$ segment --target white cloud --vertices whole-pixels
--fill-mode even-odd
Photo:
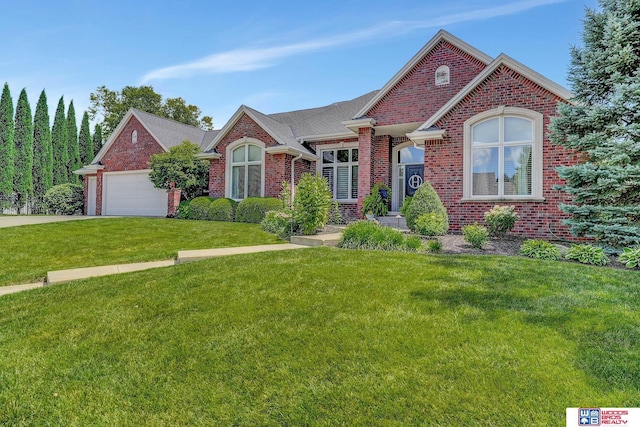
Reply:
[[[562,2],[566,0],[524,0],[499,6],[468,11],[463,13],[447,15],[427,20],[417,21],[393,21],[373,27],[354,32],[297,43],[287,45],[261,48],[247,48],[218,53],[190,62],[153,70],[143,76],[141,80],[141,85],[157,79],[186,78],[199,74],[216,74],[255,70],[273,66],[281,59],[326,48],[345,45],[377,37],[403,34],[419,29],[440,27],[457,23],[482,20],[502,16],[520,13],[538,7]]]

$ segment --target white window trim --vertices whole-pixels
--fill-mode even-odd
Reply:
[[[478,114],[465,121],[464,126],[464,135],[463,174],[464,178],[463,183],[463,201],[544,201],[543,192],[543,115],[535,111],[517,107],[509,107],[501,106]],[[484,196],[474,196],[472,193],[472,181],[473,177],[472,168],[472,127],[480,122],[491,118],[509,116],[521,117],[533,121],[532,172],[532,195],[518,195],[498,196],[494,195]]]
[[[225,154],[225,197],[231,198],[232,178],[232,154],[233,150],[243,145],[251,144],[260,147],[261,151],[261,185],[260,196],[264,198],[265,190],[265,172],[266,168],[265,157],[265,144],[261,141],[255,138],[248,137],[244,137],[229,144],[226,149]],[[233,199],[239,201],[243,199]]]
[[[318,145],[316,148],[316,152],[319,158],[316,164],[316,169],[318,174],[322,175],[322,168],[323,166],[322,161],[323,157],[322,155],[322,151],[344,149],[358,148],[359,146],[358,142],[350,142],[346,143],[342,143],[326,144]],[[357,198],[339,199],[333,198],[333,200],[342,203],[357,203],[358,199]],[[358,162],[358,169],[359,167],[359,160]]]

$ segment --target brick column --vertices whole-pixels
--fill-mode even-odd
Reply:
[[[179,205],[181,196],[181,189],[175,187],[174,182],[170,182],[170,189],[168,193],[168,200],[167,217],[173,217],[175,214]]]
[[[359,218],[361,215],[363,199],[369,194],[372,186],[372,164],[373,144],[375,136],[375,131],[372,127],[358,128],[358,212]]]
[[[102,214],[102,197],[103,177],[103,173],[102,169],[97,171],[96,186],[96,216],[101,216]]]

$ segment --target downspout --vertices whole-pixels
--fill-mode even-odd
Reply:
[[[303,153],[301,153],[296,157],[294,157],[291,161],[291,183],[290,181],[291,189],[291,202],[290,200],[291,206],[289,207],[293,208],[293,202],[295,194],[295,187],[294,183],[295,177],[295,167],[294,163],[303,157]]]

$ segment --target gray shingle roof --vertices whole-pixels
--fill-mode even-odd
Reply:
[[[180,144],[186,140],[199,145],[203,150],[215,137],[220,130],[207,131],[166,118],[160,117],[137,109],[133,109],[134,113],[139,119],[149,130],[167,149]]]

